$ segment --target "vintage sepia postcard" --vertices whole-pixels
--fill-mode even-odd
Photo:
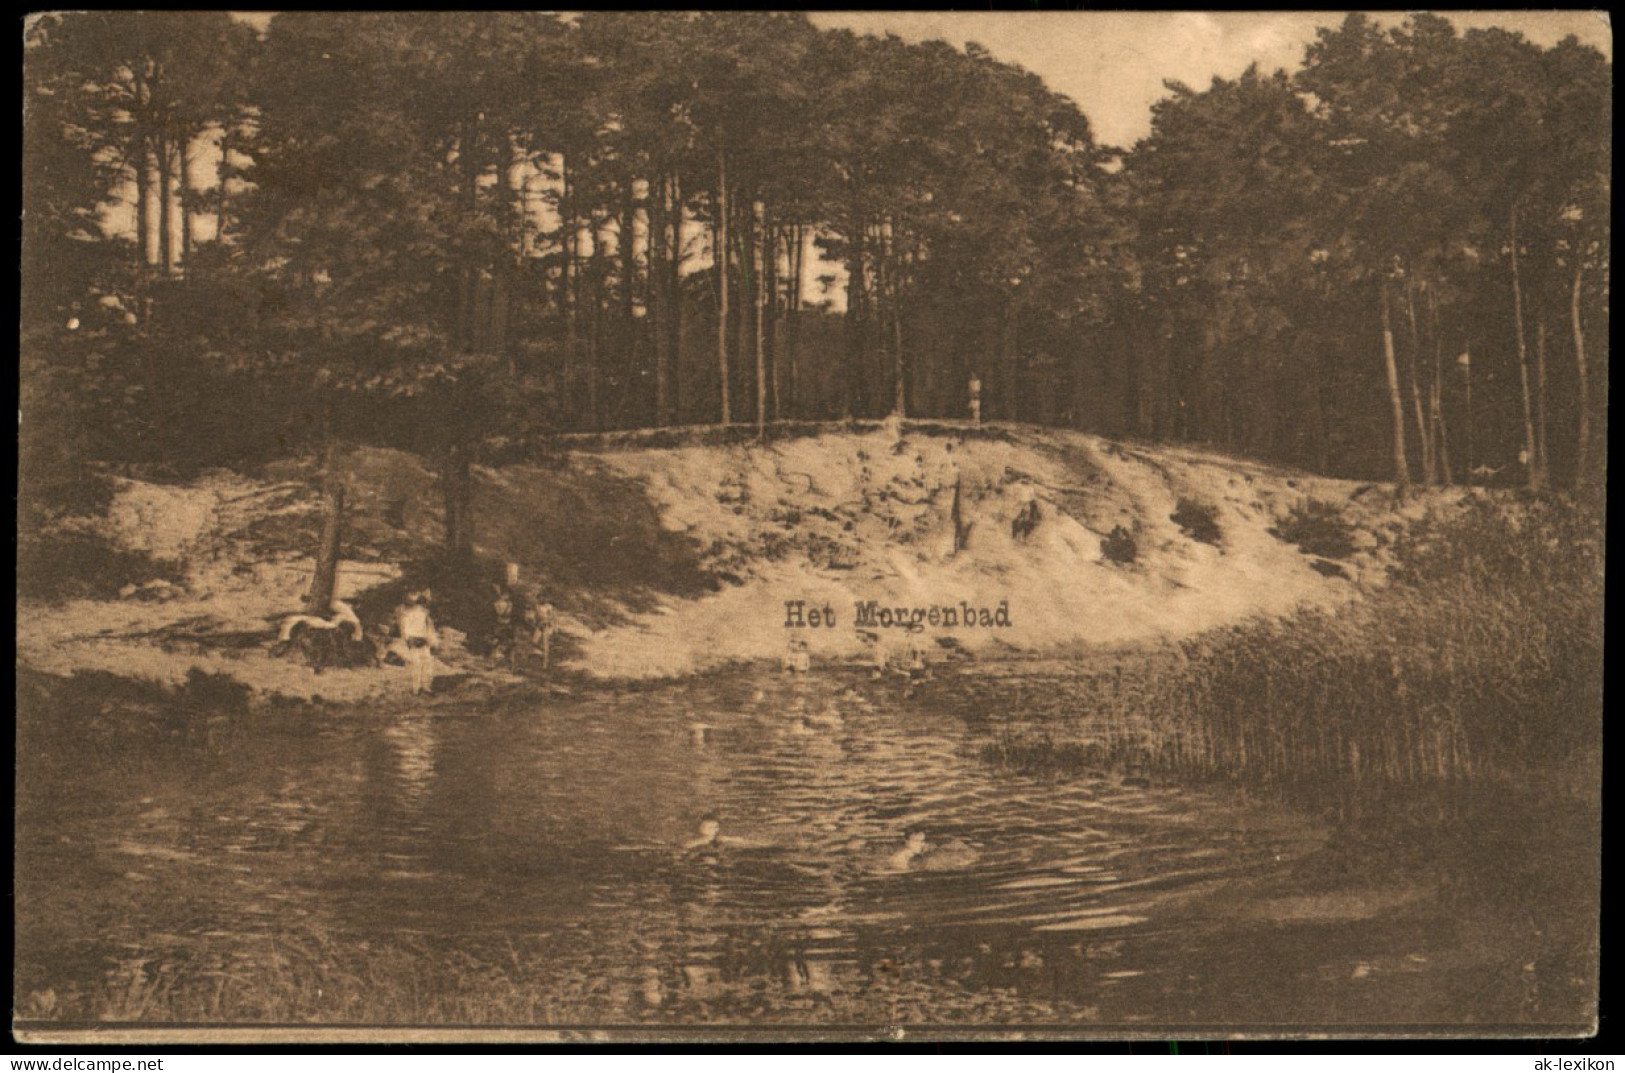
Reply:
[[[1299,13],[87,12],[34,14],[25,20],[13,1033],[29,1042],[699,1040],[1590,1036],[1598,1024],[1604,519],[1609,353],[1612,31],[1599,12]]]

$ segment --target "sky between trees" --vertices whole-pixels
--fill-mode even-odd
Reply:
[[[1081,106],[1102,142],[1126,148],[1150,132],[1152,102],[1167,95],[1164,79],[1202,87],[1213,77],[1236,78],[1253,62],[1266,71],[1295,69],[1320,28],[1335,28],[1343,16],[1335,12],[1029,12],[879,12],[814,14],[811,19],[820,26],[849,28],[862,33],[895,33],[909,42],[939,38],[957,46],[974,40],[1002,60],[1023,65]],[[1612,35],[1606,11],[1449,11],[1446,16],[1461,30],[1501,26],[1548,48],[1570,33],[1611,59]],[[1369,16],[1380,25],[1395,26],[1404,16],[1393,12],[1372,12]]]
[[[820,12],[809,16],[815,25],[870,34],[893,33],[910,42],[939,39],[959,47],[974,40],[1000,59],[1028,68],[1056,90],[1072,98],[1091,119],[1099,139],[1126,148],[1150,132],[1152,102],[1167,95],[1165,79],[1201,86],[1214,77],[1235,78],[1254,62],[1267,71],[1296,68],[1319,29],[1336,27],[1342,16],[1328,12],[1034,12]],[[1519,32],[1535,43],[1548,47],[1570,34],[1612,59],[1612,31],[1606,10],[1582,11],[1451,11],[1448,18],[1461,29],[1497,26]],[[237,17],[261,30],[270,22],[268,13],[237,13]],[[1372,12],[1369,16],[1382,25],[1393,25],[1403,17],[1393,12]]]

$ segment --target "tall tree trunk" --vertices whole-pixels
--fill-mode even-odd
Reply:
[[[568,158],[561,156],[561,185],[560,208],[561,217],[563,269],[561,275],[563,311],[566,324],[566,342],[561,394],[566,412],[576,421],[576,369],[579,340],[578,308],[580,295],[580,283],[578,263],[578,243],[579,233],[572,200]]]
[[[1327,347],[1312,347],[1314,354],[1312,372],[1315,383],[1313,395],[1315,438],[1315,470],[1320,473],[1330,473],[1331,440],[1327,417],[1328,409],[1328,395],[1332,393],[1334,378],[1331,372],[1336,363],[1327,355]],[[1330,275],[1321,274],[1320,293],[1325,301],[1322,308],[1330,308],[1329,299],[1332,293]],[[1329,332],[1329,319],[1323,315],[1319,321],[1320,330]]]
[[[1141,318],[1128,311],[1122,313],[1125,324],[1123,339],[1125,367],[1129,375],[1125,379],[1125,398],[1129,423],[1133,435],[1143,439],[1153,438],[1155,434],[1151,398],[1154,382],[1154,371],[1151,367],[1149,348],[1144,345],[1146,333]],[[1087,427],[1080,422],[1076,427],[1080,429]]]
[[[749,246],[752,264],[751,277],[754,305],[754,344],[758,437],[760,441],[766,442],[768,381],[765,361],[764,310],[765,287],[763,247],[767,240],[765,222],[765,206],[759,198],[752,202],[752,240]]]
[[[1135,336],[1136,326],[1131,322],[1126,322],[1120,312],[1116,314],[1123,326],[1116,334],[1117,350],[1121,357],[1123,374],[1119,403],[1122,425],[1133,436],[1145,437],[1145,410],[1142,404],[1144,372],[1139,368],[1136,358]],[[1078,400],[1082,377],[1074,372],[1073,417],[1072,427],[1081,430],[1088,427],[1084,419],[1084,411]]]
[[[780,360],[780,331],[783,281],[780,269],[780,249],[785,237],[784,230],[776,221],[769,232],[764,232],[761,240],[764,256],[764,287],[767,297],[766,311],[767,321],[765,332],[767,363],[770,373],[771,405],[772,417],[775,422],[783,419],[783,405]]]
[[[179,209],[181,216],[181,239],[180,262],[183,268],[187,268],[192,257],[194,241],[190,171],[188,151],[192,137],[188,135],[182,140],[179,152]]]
[[[889,327],[887,321],[890,309],[888,289],[889,252],[885,243],[883,222],[875,222],[868,226],[867,243],[873,263],[873,277],[869,291],[872,313],[872,333],[881,385],[885,385],[892,378],[888,360],[891,351]],[[880,406],[884,407],[884,399],[889,392],[882,386]],[[887,409],[877,408],[877,412],[890,413]]]
[[[618,247],[621,279],[621,318],[624,324],[626,357],[628,369],[627,383],[635,387],[642,384],[640,334],[636,308],[637,269],[635,244],[637,211],[634,194],[634,181],[627,177],[622,195],[622,212],[619,224]],[[642,411],[642,401],[638,400],[636,411]],[[641,389],[635,393],[642,395]]]
[[[739,382],[735,386],[742,401],[753,393],[751,379],[754,373],[751,316],[754,306],[754,286],[752,252],[754,243],[751,201],[736,190],[733,200],[734,217],[730,224],[732,241],[731,253],[736,269],[736,314],[732,355],[733,371]]]
[[[734,264],[734,306],[739,310],[734,314],[733,331],[733,373],[739,398],[750,398],[754,390],[756,371],[751,344],[751,313],[756,307],[756,274],[752,265],[751,249],[756,249],[756,232],[751,219],[751,198],[743,197],[734,189],[733,202],[733,220],[730,225],[730,235],[734,239],[729,251]]]
[[[1509,228],[1511,240],[1511,264],[1515,319],[1516,345],[1519,367],[1525,444],[1524,457],[1527,473],[1528,486],[1533,492],[1541,489],[1541,461],[1538,456],[1528,367],[1518,250],[1517,211],[1515,203],[1509,210]]]
[[[729,281],[728,276],[729,242],[728,225],[729,205],[727,181],[726,152],[718,149],[718,190],[713,258],[716,270],[719,307],[717,329],[717,354],[722,425],[727,426],[732,420],[730,397],[730,374],[728,348],[729,310]]]
[[[1003,305],[999,328],[999,385],[1003,406],[995,416],[1003,420],[1014,421],[1018,419],[1018,407],[1016,386],[1019,344],[1018,339],[1018,318],[1019,314],[1014,297],[1007,297]]]
[[[534,222],[531,210],[531,175],[534,158],[516,139],[510,143],[509,160],[504,173],[504,184],[509,195],[510,219],[508,245],[514,268],[521,272],[534,251]]]
[[[908,359],[903,352],[903,289],[896,277],[903,274],[900,267],[895,267],[892,273],[892,351],[897,369],[897,417],[908,418]]]
[[[1578,415],[1575,478],[1576,487],[1582,486],[1588,481],[1589,445],[1589,381],[1582,316],[1582,290],[1583,268],[1577,251],[1575,272],[1571,292],[1570,312],[1578,383]]]
[[[668,210],[669,187],[667,178],[662,175],[651,181],[649,193],[647,296],[650,315],[655,367],[655,407],[654,422],[657,428],[671,425],[670,362],[670,339],[665,327],[668,314],[667,273]]]
[[[604,295],[605,285],[604,246],[600,220],[595,218],[589,222],[593,246],[588,268],[586,293],[588,298],[590,316],[588,330],[586,360],[586,380],[589,427],[594,431],[602,431],[604,427],[600,394]]]
[[[172,201],[173,197],[173,169],[172,146],[167,132],[161,129],[158,137],[159,198],[159,242],[161,274],[166,277],[173,271],[174,266]]]
[[[492,274],[489,286],[489,321],[487,329],[487,344],[494,354],[508,354],[507,337],[509,306],[509,269],[500,265]],[[510,355],[508,366],[510,373],[517,372]]]
[[[143,135],[138,137],[136,174],[137,178],[137,271],[143,275],[154,262],[155,239],[152,221],[152,192],[155,181],[153,148],[148,138]]]
[[[340,560],[345,501],[345,485],[338,464],[339,452],[336,438],[329,427],[324,430],[323,467],[323,523],[316,554],[313,579],[304,601],[304,613],[327,619],[332,613],[332,603],[336,593],[336,580]],[[330,421],[324,420],[324,426],[330,426]]]
[[[670,177],[670,204],[669,217],[671,230],[668,289],[668,305],[667,328],[669,335],[672,410],[674,419],[681,422],[683,414],[683,392],[682,329],[684,310],[684,299],[682,285],[682,265],[684,254],[684,206],[680,175],[673,173]]]
[[[1474,468],[1476,425],[1473,403],[1472,384],[1472,362],[1469,345],[1464,349],[1462,365],[1464,374],[1466,429],[1466,484],[1471,491],[1475,480]]]
[[[1439,475],[1446,486],[1452,485],[1454,480],[1449,451],[1449,435],[1443,407],[1443,381],[1442,340],[1440,335],[1436,287],[1428,290],[1429,306],[1430,335],[1433,346],[1433,375],[1430,395],[1431,419],[1435,430],[1438,452]]]
[[[473,512],[473,491],[470,461],[467,447],[460,443],[453,443],[446,449],[442,464],[441,480],[443,507],[444,551],[448,564],[458,567],[472,564],[474,551]]]
[[[151,207],[150,196],[152,177],[152,134],[144,119],[148,99],[149,89],[142,65],[138,63],[136,74],[137,121],[133,147],[133,167],[136,190],[136,263],[138,280],[145,275],[152,260],[153,240],[150,216]]]
[[[1425,486],[1434,486],[1437,482],[1431,425],[1426,416],[1420,384],[1421,353],[1414,298],[1414,280],[1407,274],[1405,297],[1405,305],[1408,324],[1409,358],[1408,368],[1414,413],[1417,425],[1423,477]]]
[[[1023,398],[1023,384],[1025,376],[1025,365],[1020,333],[1023,307],[1013,298],[1008,322],[1005,355],[1005,383],[1007,420],[1014,422],[1021,421],[1024,415]]]
[[[892,352],[894,389],[893,412],[899,418],[907,417],[907,369],[902,346],[903,338],[901,319],[900,286],[899,282],[900,268],[894,224],[889,218],[880,225],[883,283],[886,296],[890,326],[889,348]]]
[[[791,284],[788,305],[788,366],[787,373],[788,385],[787,412],[791,418],[799,417],[800,395],[799,374],[799,353],[802,310],[802,281],[805,234],[803,224],[797,223],[792,228],[794,247],[790,264]]]
[[[866,332],[867,305],[866,254],[865,243],[866,225],[859,221],[851,229],[848,245],[847,270],[847,307],[845,316],[846,336],[846,374],[842,379],[842,418],[859,417],[866,407],[867,395],[865,384],[867,347]]]
[[[1536,312],[1536,460],[1540,468],[1540,483],[1544,488],[1550,481],[1549,458],[1547,447],[1547,388],[1546,333],[1543,313]]]
[[[1326,400],[1327,380],[1324,376],[1317,376],[1312,395],[1312,417],[1314,433],[1314,448],[1315,468],[1318,473],[1330,473],[1331,444],[1326,414],[1328,409]]]
[[[1394,346],[1386,284],[1379,282],[1379,299],[1385,368],[1390,398],[1393,427],[1393,448],[1395,465],[1396,493],[1400,498],[1408,498],[1411,490],[1404,435],[1405,419]]]
[[[223,128],[220,143],[220,158],[217,167],[217,193],[215,242],[223,249],[229,226],[229,211],[228,180],[230,173],[230,125]]]
[[[481,351],[483,342],[480,321],[480,286],[478,266],[465,256],[460,271],[460,285],[457,315],[458,347],[470,351]],[[460,125],[457,155],[461,175],[460,192],[465,211],[471,220],[478,214],[478,179],[474,150],[477,133],[477,120],[465,117]]]
[[[474,346],[474,312],[476,301],[476,281],[469,267],[465,263],[457,272],[457,301],[455,321],[454,345],[460,350],[471,350]]]
[[[723,229],[720,211],[713,200],[714,213],[709,228],[709,245],[713,267],[713,300],[717,310],[717,358],[726,358],[726,331],[727,319],[721,315],[725,297],[723,293],[725,280],[726,262],[726,248],[722,243],[722,233]]]
[[[947,344],[947,361],[945,375],[945,386],[942,392],[944,417],[955,418],[964,415],[969,418],[969,385],[971,380],[979,375],[979,368],[973,368],[972,353],[985,354],[985,347],[979,345],[976,328],[980,322],[977,312],[970,308],[968,303],[960,302],[953,318]]]

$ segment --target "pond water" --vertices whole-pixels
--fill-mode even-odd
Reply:
[[[1250,892],[1280,886],[1326,832],[1282,810],[1117,776],[1056,780],[1002,771],[977,757],[988,730],[940,698],[925,704],[890,682],[738,673],[631,692],[610,690],[482,706],[441,697],[425,708],[335,722],[313,733],[248,729],[211,748],[178,745],[98,757],[41,758],[19,795],[19,995],[164,971],[216,977],[215,1000],[274,956],[340,957],[380,949],[417,951],[428,977],[474,956],[525,958],[532,1019],[616,1024],[801,1021],[1066,1024],[1285,1025],[1390,1014],[1348,993],[1376,977],[1416,982],[1442,933],[1300,899],[1264,920]],[[353,1017],[369,988],[402,988],[354,969],[350,1005],[282,1005],[296,1020]],[[410,1019],[441,1008],[425,999],[398,1014]],[[118,1010],[120,1017],[154,1017],[145,1002]],[[481,1020],[465,1003],[445,1017]],[[180,1015],[207,1021],[208,1006]]]

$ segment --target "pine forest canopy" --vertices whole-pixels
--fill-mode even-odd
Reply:
[[[982,380],[984,418],[1058,424],[1111,435],[1202,443],[1337,474],[1444,483],[1497,472],[1540,488],[1601,481],[1608,355],[1611,62],[1573,37],[1545,47],[1512,32],[1420,14],[1386,25],[1357,14],[1319,33],[1292,74],[1256,68],[1200,86],[1169,83],[1145,138],[1129,149],[1104,145],[1077,104],[984,48],[855,33],[788,13],[278,13],[261,33],[224,13],[94,12],[35,16],[26,28],[22,362],[25,465],[65,451],[94,459],[235,464],[341,441],[386,443],[434,454],[455,478],[495,437],[523,443],[552,432],[738,422],[766,434],[775,419],[966,416],[970,380]],[[467,542],[465,510],[448,482],[448,542]]]

